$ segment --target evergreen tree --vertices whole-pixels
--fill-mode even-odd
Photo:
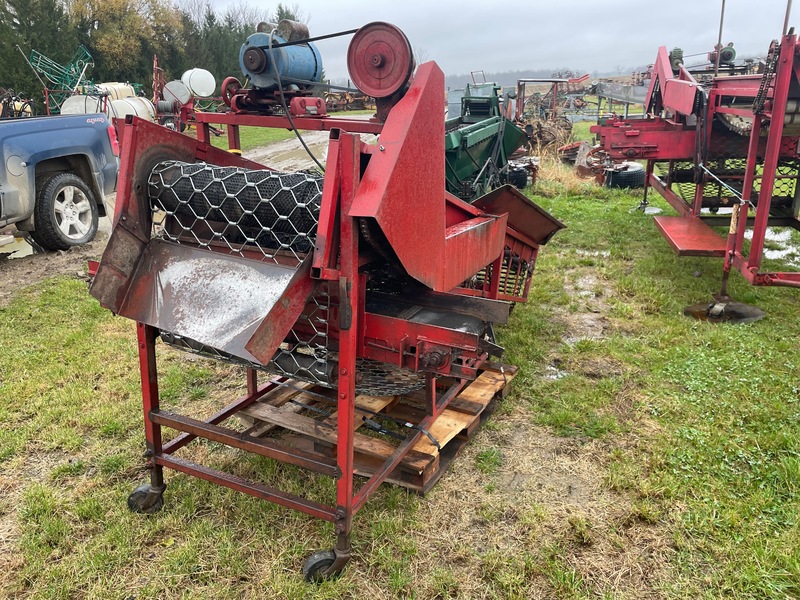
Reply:
[[[78,46],[77,36],[70,27],[65,5],[61,0],[6,0],[0,7],[0,86],[29,94],[35,99],[38,112],[44,112],[42,84],[26,61],[31,50],[35,50],[62,65],[67,64]]]

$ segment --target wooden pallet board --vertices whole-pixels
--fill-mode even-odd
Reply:
[[[473,436],[492,411],[492,399],[504,395],[517,371],[514,367],[497,368],[487,367],[455,398],[429,428],[428,433],[438,442],[439,448],[424,434],[387,480],[424,494],[439,478],[455,456]],[[337,407],[321,396],[331,393],[309,385],[292,383],[290,387],[277,388],[241,412],[254,420],[254,425],[246,432],[251,435],[280,434],[281,440],[291,446],[326,456],[335,456],[337,439]],[[425,415],[425,393],[418,392],[410,395],[381,397],[362,395],[357,396],[354,428],[355,470],[358,475],[371,476],[395,450],[401,441],[393,436],[377,434],[364,426],[365,418],[380,423],[420,422]],[[394,429],[405,435],[408,431],[395,425]]]

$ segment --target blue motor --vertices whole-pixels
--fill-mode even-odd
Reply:
[[[284,44],[309,38],[308,29],[304,24],[283,20],[273,32],[259,31],[249,36],[240,51],[240,66],[243,74],[249,78],[255,88],[270,90],[276,90],[279,86],[275,71],[277,70],[280,82],[284,89],[306,89],[321,81],[323,67],[320,53],[314,44],[309,42],[277,47]],[[272,47],[270,51],[270,40]]]

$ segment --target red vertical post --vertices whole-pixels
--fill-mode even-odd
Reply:
[[[202,143],[210,144],[210,127],[209,123],[203,122],[196,122],[196,136],[198,141]],[[177,125],[180,127],[180,124]]]
[[[151,486],[158,488],[163,487],[163,467],[154,463],[153,458],[162,454],[162,443],[161,426],[151,421],[150,412],[159,410],[159,399],[155,345],[157,331],[154,327],[141,323],[137,323],[137,332],[142,393],[144,424],[147,452],[151,474]]]
[[[246,371],[247,393],[249,397],[253,396],[257,393],[258,389],[258,384],[257,371],[251,368],[247,368]]]
[[[758,114],[754,116],[750,136],[742,192],[742,202],[736,213],[735,224],[733,216],[729,234],[724,269],[728,272],[736,255],[741,255],[744,241],[744,237],[747,227],[747,222],[757,166],[757,157],[763,117]]]
[[[771,104],[770,117],[771,126],[768,135],[759,196],[757,205],[750,252],[747,267],[754,272],[758,270],[761,264],[765,234],[770,211],[775,178],[783,133],[783,126],[789,89],[794,69],[794,58],[796,47],[796,35],[790,35],[782,38]]]
[[[239,126],[231,124],[227,126],[227,132],[228,138],[229,150],[235,150],[241,153],[241,147]]]
[[[358,271],[358,228],[355,218],[348,216],[360,177],[360,137],[342,132],[340,137],[341,199],[339,281],[339,364],[337,424],[337,462],[341,475],[337,483],[337,516],[335,524],[337,536],[336,554],[349,556],[353,513],[354,439],[356,360],[359,336],[362,290],[362,284]]]

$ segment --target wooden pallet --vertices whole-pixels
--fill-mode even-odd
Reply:
[[[426,435],[421,438],[387,480],[424,494],[436,483],[453,459],[474,435],[493,410],[495,397],[504,396],[517,372],[517,367],[506,366],[502,370],[489,365],[455,398],[429,428],[428,432],[439,443],[439,449]],[[245,433],[252,436],[277,436],[287,445],[326,456],[334,456],[337,439],[335,404],[335,390],[329,390],[310,384],[290,381],[287,386],[277,388],[240,413],[252,418],[254,423]],[[355,470],[358,475],[371,476],[394,451],[401,441],[397,437],[375,433],[365,426],[365,418],[384,425],[400,422],[419,423],[425,414],[424,391],[406,395],[382,397],[359,395],[356,400],[355,429]],[[408,430],[395,426],[396,433],[404,435]]]

